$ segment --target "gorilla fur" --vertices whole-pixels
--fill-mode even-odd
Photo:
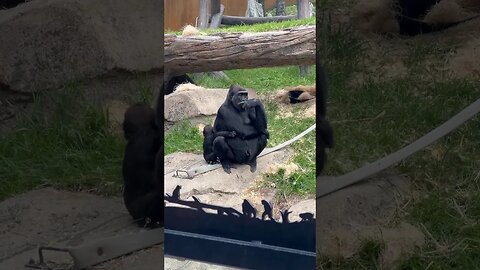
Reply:
[[[159,180],[159,173],[156,164],[159,153],[163,153],[161,141],[161,133],[155,121],[155,110],[145,105],[137,104],[132,106],[125,112],[125,116],[123,124],[124,135],[127,141],[123,162],[124,193],[123,194],[124,202],[128,211],[135,221],[141,226],[163,225],[164,203],[163,186],[163,182]]]

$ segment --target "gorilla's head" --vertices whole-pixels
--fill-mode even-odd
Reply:
[[[213,132],[213,127],[210,125],[206,125],[203,129],[203,135],[206,136],[211,135]]]
[[[237,110],[245,110],[245,103],[248,99],[248,91],[238,85],[231,85],[227,97],[227,101],[231,103]]]
[[[123,128],[124,133],[124,137],[128,140],[136,133],[142,130],[151,129],[156,129],[155,116],[155,111],[147,105],[138,103],[128,108],[124,115]]]

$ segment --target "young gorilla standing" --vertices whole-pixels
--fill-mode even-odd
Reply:
[[[163,220],[164,198],[162,184],[156,178],[158,173],[156,172],[155,163],[157,153],[161,150],[160,132],[155,121],[155,113],[153,109],[144,105],[138,104],[131,107],[126,111],[123,125],[124,135],[127,141],[123,163],[124,192],[123,195],[125,204],[127,209],[133,218],[137,221],[140,226],[149,225],[163,224]],[[145,224],[147,220],[151,220],[149,224]]]
[[[253,99],[248,99],[248,91],[237,85],[232,85],[229,90],[225,101],[219,109],[214,124],[214,128],[213,132],[215,137],[213,141],[213,152],[219,159],[225,172],[231,173],[232,163],[245,164],[249,164],[251,172],[256,172],[256,158],[262,151],[266,147],[269,136],[267,129],[267,118],[263,105],[259,100]],[[221,132],[234,132],[233,137],[221,136]]]

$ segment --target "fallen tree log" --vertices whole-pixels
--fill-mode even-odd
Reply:
[[[239,25],[243,24],[250,25],[260,23],[273,22],[277,22],[296,19],[295,15],[282,16],[262,17],[251,17],[231,16],[223,15],[222,18],[221,23],[225,25]]]
[[[187,36],[165,35],[164,47],[165,57],[164,61],[166,70],[171,74],[177,74],[226,70],[235,69],[296,65],[311,65],[315,63],[315,51],[316,45],[315,26],[305,26],[270,32],[246,33],[220,33],[207,36]]]

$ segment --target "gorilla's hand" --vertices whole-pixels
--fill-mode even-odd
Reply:
[[[244,102],[244,105],[246,109],[253,108],[253,107],[260,106],[261,104],[259,100],[257,99],[249,99]]]

